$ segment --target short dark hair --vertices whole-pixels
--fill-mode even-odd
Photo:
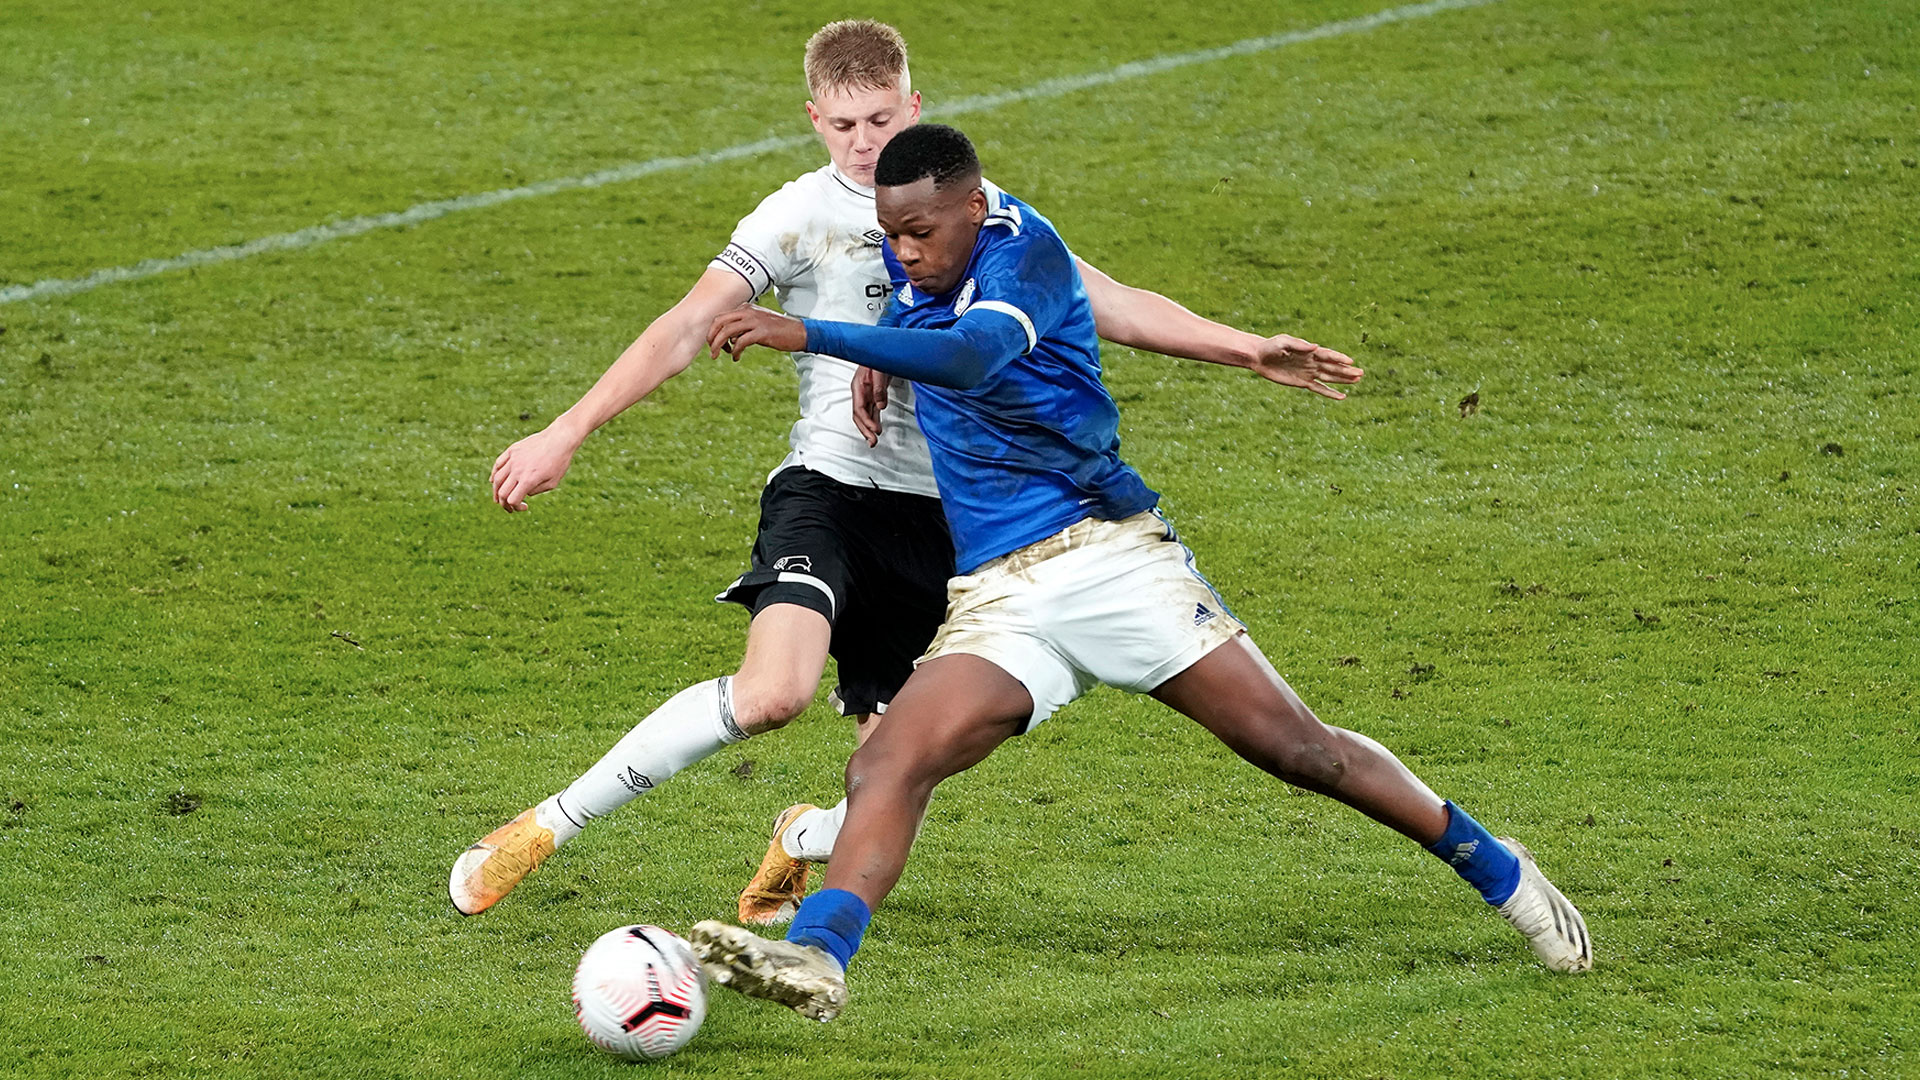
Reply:
[[[936,189],[944,189],[954,182],[979,176],[980,162],[968,137],[953,127],[937,124],[919,124],[906,128],[893,137],[882,150],[876,166],[875,185],[891,187],[907,185],[929,177],[933,178]]]

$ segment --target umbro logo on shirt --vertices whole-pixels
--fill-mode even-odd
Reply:
[[[869,246],[877,247],[882,245],[884,241],[884,233],[877,229],[871,229],[863,233],[862,236]]]
[[[1200,626],[1216,618],[1216,613],[1207,608],[1204,604],[1196,604],[1196,610],[1194,616],[1194,626]]]

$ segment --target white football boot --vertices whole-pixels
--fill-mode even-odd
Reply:
[[[743,928],[709,920],[696,923],[688,936],[711,979],[744,994],[784,1004],[806,1018],[825,1022],[837,1017],[849,998],[842,965],[820,948],[762,938]]]
[[[1529,849],[1513,838],[1498,837],[1519,858],[1521,869],[1520,881],[1513,895],[1495,910],[1527,938],[1533,951],[1551,971],[1578,974],[1592,969],[1592,955],[1589,937],[1584,918],[1538,868]]]

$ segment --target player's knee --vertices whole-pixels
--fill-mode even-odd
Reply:
[[[1317,791],[1331,791],[1339,787],[1346,774],[1346,760],[1337,748],[1326,740],[1310,739],[1282,739],[1272,749],[1273,763],[1270,770],[1282,779],[1297,786]]]
[[[889,797],[908,797],[923,788],[930,791],[932,784],[916,766],[917,756],[889,752],[884,743],[871,741],[860,746],[850,758],[845,771],[846,788],[850,798],[857,794],[884,794]]]
[[[790,678],[768,677],[744,670],[733,679],[733,704],[736,720],[750,735],[773,730],[785,725],[802,714],[812,703],[815,687]]]
[[[1347,757],[1340,744],[1339,733],[1323,724],[1303,706],[1294,707],[1291,703],[1247,716],[1239,728],[1237,736],[1227,739],[1236,750],[1255,764],[1292,784],[1321,792],[1331,791],[1339,786],[1347,771]]]

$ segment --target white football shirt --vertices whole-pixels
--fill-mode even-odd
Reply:
[[[710,265],[739,273],[757,297],[772,288],[787,315],[875,325],[888,305],[891,283],[880,252],[884,237],[877,226],[873,190],[853,183],[830,164],[783,185],[737,225],[729,244]],[[848,484],[932,496],[938,495],[927,446],[914,416],[912,388],[900,380],[891,388],[878,445],[870,448],[853,424],[850,383],[857,366],[833,357],[797,352],[791,354],[798,370],[800,418],[790,432],[791,451],[775,471],[799,464]]]

